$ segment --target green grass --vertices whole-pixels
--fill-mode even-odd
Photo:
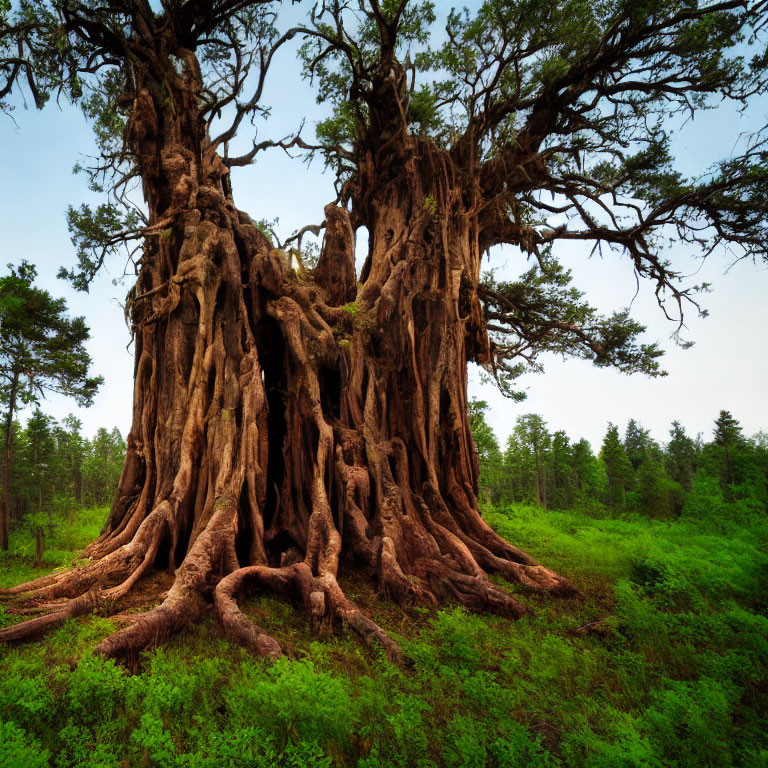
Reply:
[[[334,637],[313,638],[302,616],[276,598],[248,602],[247,611],[271,630],[292,656],[269,664],[222,640],[210,617],[144,658],[139,675],[92,656],[89,649],[112,629],[111,621],[95,617],[68,623],[42,641],[0,650],[0,766],[28,767],[187,766],[203,767],[342,766],[407,768],[556,767],[590,768],[768,766],[768,650],[766,520],[757,518],[748,525],[697,520],[597,519],[578,514],[519,507],[487,512],[486,518],[500,533],[570,577],[584,595],[577,601],[524,596],[533,614],[517,622],[467,614],[455,607],[440,611],[399,607],[378,598],[363,579],[345,576],[342,586],[401,641],[414,666],[401,671],[339,631]],[[61,533],[48,544],[47,569],[68,563],[99,528],[104,510],[79,516],[67,539]],[[12,554],[0,561],[0,577],[4,585],[40,572],[31,565],[35,548],[21,532],[13,538]],[[596,634],[579,629],[595,621]]]
[[[85,547],[98,536],[106,518],[107,510],[103,508],[96,508],[81,511],[70,518],[57,520],[52,537],[45,524],[46,542],[41,567],[37,567],[35,538],[28,524],[11,529],[9,552],[0,551],[0,588],[6,588],[45,574],[55,569],[71,565]]]

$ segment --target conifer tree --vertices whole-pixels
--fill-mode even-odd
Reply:
[[[536,503],[545,508],[547,507],[547,467],[552,440],[547,428],[547,424],[539,414],[527,414],[518,417],[514,431],[515,435],[520,443],[530,454],[532,458],[535,483],[535,493]]]
[[[22,456],[28,473],[25,479],[26,490],[29,495],[30,507],[38,513],[47,512],[47,517],[49,534],[53,536],[53,522],[51,501],[57,474],[57,454],[53,426],[55,421],[37,407],[26,424]]]
[[[698,454],[697,445],[686,433],[679,421],[673,421],[670,431],[670,441],[666,444],[665,461],[668,473],[673,480],[679,483],[685,491],[690,491],[696,470]]]
[[[568,437],[564,431],[558,430],[552,434],[550,451],[548,456],[547,465],[548,489],[547,496],[549,504],[555,509],[568,509],[572,507],[574,502],[575,482],[573,462],[573,450]]]
[[[722,482],[724,486],[732,486],[736,481],[736,475],[734,469],[734,453],[743,442],[742,429],[739,423],[729,411],[721,410],[715,423],[714,436],[714,444],[722,450],[723,459]]]
[[[658,445],[651,439],[649,431],[645,429],[634,419],[630,419],[625,430],[624,445],[627,455],[634,469],[637,470],[641,463],[647,459],[652,454],[657,454],[659,451]]]
[[[80,405],[89,405],[103,379],[89,375],[91,359],[85,347],[90,331],[81,317],[69,318],[65,300],[54,298],[46,291],[34,286],[36,271],[33,265],[23,261],[18,267],[10,266],[10,274],[0,278],[0,400],[5,410],[4,482],[3,497],[0,503],[0,548],[8,550],[8,493],[11,470],[10,462],[13,419],[19,404],[37,403],[47,391],[73,397]]]
[[[88,442],[83,460],[82,472],[83,476],[83,495],[87,504],[100,506],[110,504],[113,500],[120,476],[126,450],[126,444],[119,430],[115,427],[111,431],[101,427],[97,431],[93,438]]]
[[[572,457],[574,476],[574,484],[577,490],[578,501],[585,506],[590,506],[603,503],[606,493],[606,477],[604,465],[593,453],[591,445],[587,440],[583,438],[573,445]]]
[[[633,468],[621,439],[616,425],[609,423],[602,445],[600,453],[600,458],[604,464],[607,476],[607,502],[610,507],[621,511],[625,510],[627,505],[627,492],[633,481]]]
[[[82,471],[86,442],[81,434],[82,426],[81,420],[71,414],[64,418],[63,425],[57,426],[54,430],[65,478],[64,484],[68,492],[77,503],[82,502],[82,486],[83,482]]]
[[[485,488],[479,488],[480,493],[485,492],[493,503],[499,503],[503,496],[503,487],[505,483],[505,475],[502,465],[502,453],[495,434],[485,415],[488,408],[487,402],[474,399],[469,402],[468,409],[468,419],[479,465],[479,484]]]

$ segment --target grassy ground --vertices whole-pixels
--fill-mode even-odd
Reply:
[[[96,617],[70,622],[41,642],[0,650],[0,767],[189,766],[219,768],[334,766],[425,768],[479,768],[483,766],[606,768],[669,766],[691,768],[768,765],[768,583],[767,528],[764,518],[743,526],[725,522],[596,519],[580,514],[516,507],[485,514],[499,532],[571,578],[583,592],[582,600],[526,598],[533,615],[516,622],[448,610],[401,609],[377,598],[364,581],[345,579],[345,589],[401,640],[414,667],[400,671],[344,634],[320,639],[310,636],[303,618],[277,599],[253,600],[247,609],[290,649],[291,658],[270,664],[220,639],[210,618],[145,658],[138,675],[91,656],[89,649],[114,628],[108,619]],[[22,530],[13,537],[11,553],[0,560],[0,587],[68,563],[96,533],[106,512],[94,509],[81,515],[49,543],[44,570],[34,569],[31,536]]]

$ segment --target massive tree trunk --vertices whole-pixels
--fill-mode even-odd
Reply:
[[[476,502],[478,469],[467,418],[467,359],[484,361],[488,344],[476,291],[481,258],[473,182],[447,154],[428,142],[406,136],[365,150],[355,216],[370,230],[370,252],[358,284],[354,264],[354,233],[347,210],[328,205],[326,241],[312,281],[298,279],[288,260],[232,202],[224,163],[207,148],[204,129],[196,118],[196,63],[189,53],[185,79],[173,72],[139,83],[130,128],[151,216],[140,276],[128,302],[135,331],[135,387],[132,431],[117,496],[102,536],[87,549],[89,564],[29,582],[5,593],[42,601],[50,616],[0,630],[0,639],[13,640],[37,633],[100,602],[116,605],[150,569],[168,569],[175,579],[161,603],[103,641],[97,650],[111,657],[134,653],[162,640],[201,615],[210,600],[225,634],[261,654],[280,655],[277,642],[243,615],[236,599],[246,586],[292,594],[317,628],[329,628],[338,617],[365,641],[381,643],[390,659],[400,659],[398,645],[345,596],[337,580],[340,567],[362,568],[390,598],[434,603],[453,599],[470,608],[518,617],[526,610],[511,594],[488,581],[491,570],[526,589],[554,593],[571,591],[565,581],[495,534],[479,515]]]

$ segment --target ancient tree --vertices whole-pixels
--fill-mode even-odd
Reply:
[[[151,571],[167,570],[174,581],[160,603],[102,642],[97,650],[108,655],[131,654],[163,639],[201,615],[209,601],[226,635],[263,655],[279,655],[279,644],[241,612],[236,599],[244,589],[276,590],[294,598],[319,630],[340,619],[365,641],[381,643],[391,659],[400,658],[398,645],[347,598],[338,582],[340,567],[362,569],[392,600],[434,603],[452,599],[472,609],[519,617],[525,606],[487,577],[495,572],[522,590],[568,595],[572,585],[491,531],[477,511],[477,462],[467,416],[466,370],[469,360],[484,366],[508,390],[522,363],[534,364],[541,350],[577,355],[629,371],[657,372],[658,349],[638,343],[641,329],[625,312],[602,318],[584,301],[554,257],[553,245],[566,238],[626,252],[639,276],[648,277],[681,308],[694,297],[663,257],[659,239],[671,235],[709,251],[726,242],[746,258],[765,254],[766,177],[762,136],[696,180],[674,172],[664,120],[722,98],[743,102],[765,91],[766,54],[758,48],[765,3],[635,3],[485,2],[476,16],[451,13],[439,46],[429,49],[433,10],[427,3],[328,3],[312,8],[305,23],[280,34],[272,7],[242,0],[97,3],[55,0],[28,4],[1,26],[0,96],[25,86],[39,103],[54,91],[80,101],[95,124],[103,160],[88,171],[92,185],[110,193],[104,207],[69,212],[80,263],[66,274],[83,288],[111,250],[136,242],[137,283],[127,298],[136,351],[133,424],[117,496],[102,536],[87,549],[90,563],[10,589],[10,597],[38,603],[42,616],[3,630],[0,639],[19,639],[101,604],[116,605]],[[323,247],[315,269],[299,273],[233,200],[229,168],[251,163],[261,149],[277,145],[321,153],[337,178],[338,199],[325,207]],[[321,99],[335,107],[311,147],[302,139],[255,142],[251,151],[231,157],[229,145],[258,109],[270,64],[283,46],[297,43]],[[480,279],[482,254],[503,242],[534,256],[537,265],[515,284]],[[355,233],[361,226],[369,231],[369,253],[360,275],[354,268]],[[139,182],[146,205],[134,208],[129,190]]]

